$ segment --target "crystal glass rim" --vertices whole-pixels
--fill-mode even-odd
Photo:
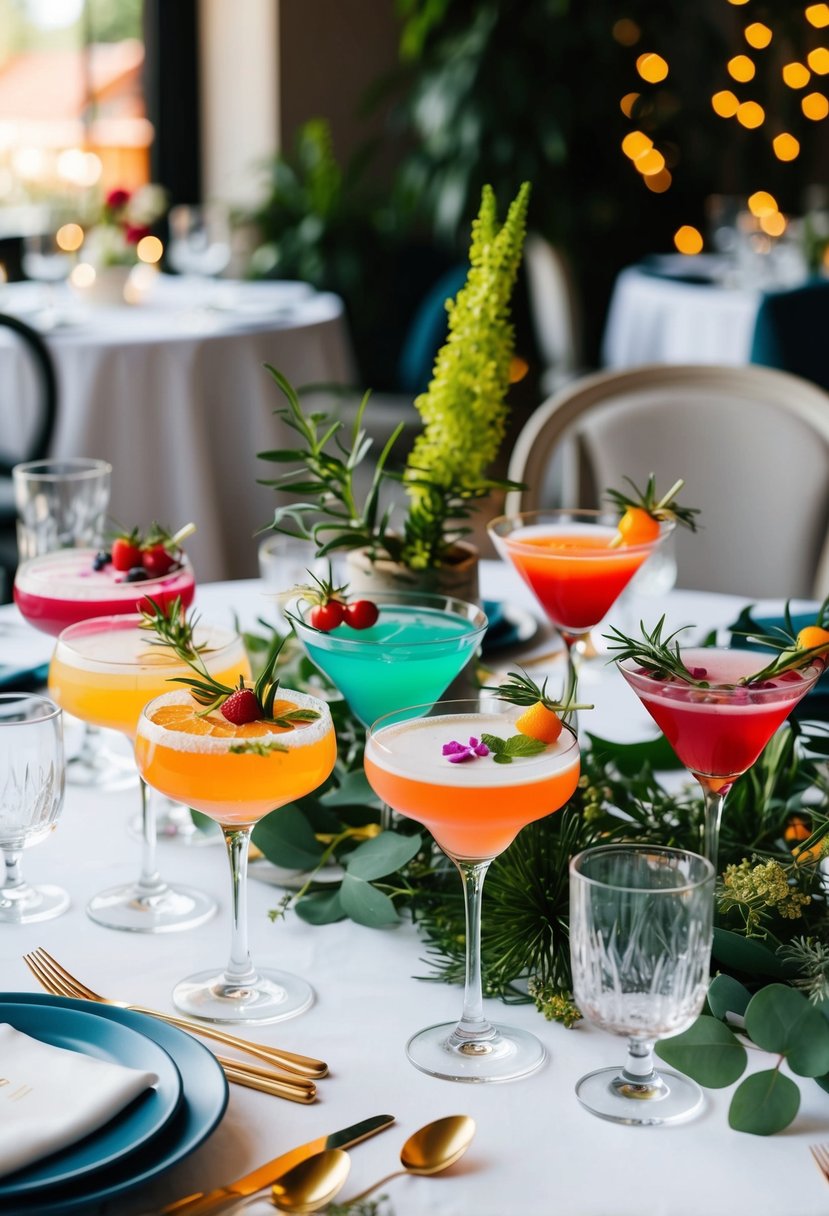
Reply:
[[[35,577],[42,576],[37,567],[53,562],[59,558],[76,561],[85,554],[89,554],[92,561],[100,550],[89,546],[83,547],[69,547],[38,554],[20,563],[18,570],[28,573],[34,568]],[[187,571],[193,572],[192,564],[187,554],[182,553],[179,565],[164,574],[138,581],[134,583],[128,583],[124,580],[114,584],[105,594],[117,593],[119,588],[135,588],[136,596],[140,593],[146,595],[145,588],[151,590],[158,585],[170,582]],[[65,593],[59,589],[55,593],[56,598]]]
[[[510,539],[511,546],[537,554],[539,546],[522,543],[520,539],[511,538],[511,531],[502,532],[497,529],[506,524],[524,527],[537,523],[560,521],[570,518],[575,522],[593,523],[616,527],[620,517],[614,511],[606,509],[571,508],[550,508],[499,516],[488,522],[487,530],[494,541]],[[653,540],[637,544],[625,544],[609,552],[623,554],[647,552],[653,549],[673,532],[676,526],[673,520],[659,521],[660,533]],[[572,555],[580,561],[607,557],[607,550],[596,550]]]
[[[481,705],[480,699],[472,698],[459,698],[425,703],[402,707],[384,714],[367,727],[367,741],[370,737],[377,747],[387,750],[377,737],[385,727],[392,725],[391,719],[399,719],[400,724],[410,721],[422,721],[428,717],[454,714],[476,715],[487,712],[487,708]],[[578,736],[569,724],[562,722],[562,730],[571,735],[569,744],[561,753],[562,757],[569,756],[574,749],[578,750]],[[505,715],[510,709],[518,711],[521,707],[506,701],[490,698],[503,708]],[[439,715],[431,711],[440,711]]]
[[[63,629],[56,639],[56,645],[62,643],[71,649],[74,654],[81,654],[74,643],[78,635],[94,634],[120,628],[127,629],[133,626],[137,629],[145,618],[139,613],[127,613],[93,617],[70,624]],[[227,640],[217,647],[207,651],[211,658],[218,657],[242,644],[240,635],[229,627],[209,624],[205,627],[213,632],[227,635]],[[117,668],[131,668],[150,666],[143,662],[130,662],[123,659],[117,660],[94,657],[95,665]],[[186,666],[185,660],[178,661]],[[170,654],[177,657],[171,649]]]
[[[582,850],[571,859],[569,865],[570,876],[588,885],[632,893],[669,894],[684,891],[693,891],[710,883],[717,876],[712,862],[700,854],[689,850],[674,848],[667,846],[631,843],[615,843],[588,847]],[[629,853],[637,855],[659,855],[668,859],[690,859],[695,863],[702,863],[704,874],[696,880],[686,880],[672,887],[662,887],[655,889],[606,882],[589,876],[581,868],[586,858],[608,856],[615,854]]]
[[[315,642],[329,648],[357,648],[364,649],[371,647],[387,649],[397,647],[411,648],[453,644],[475,635],[484,633],[489,624],[487,616],[479,606],[450,595],[410,592],[372,592],[354,593],[357,597],[369,599],[376,604],[396,604],[434,608],[441,608],[457,616],[466,617],[469,628],[464,633],[451,637],[422,639],[392,640],[337,637],[335,631],[327,632],[313,629],[300,615],[300,626],[313,636]],[[305,611],[309,611],[314,605],[310,603]]]
[[[779,699],[784,696],[790,700],[794,690],[793,686],[778,685],[772,688],[755,688],[750,685],[726,686],[711,685],[709,689],[703,689],[688,683],[687,688],[689,692],[701,692],[710,691],[730,698],[750,691],[756,701]],[[631,668],[637,665],[634,659],[616,659],[615,665],[627,681],[635,688],[637,681],[647,687],[647,691],[656,693],[670,683]],[[759,671],[763,665],[764,652],[734,647],[701,647],[687,646],[685,650],[707,650],[714,654],[732,654],[738,656],[747,655],[756,656],[760,664]],[[823,666],[816,662],[802,669],[798,669],[804,680],[809,686],[802,695],[809,691],[820,677],[824,670]]]
[[[31,725],[36,723],[49,721],[60,717],[62,710],[51,698],[38,694],[21,692],[0,693],[0,705],[28,701],[38,704],[45,710],[38,718],[11,721],[0,719],[0,728],[10,726]]]
[[[55,482],[69,480],[79,480],[90,479],[112,473],[112,466],[108,461],[91,458],[65,458],[53,460],[23,462],[12,467],[13,476],[21,480],[32,479]],[[58,471],[53,466],[60,466],[62,470]]]

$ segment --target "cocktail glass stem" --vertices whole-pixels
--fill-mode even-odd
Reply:
[[[715,788],[703,778],[697,777],[703,792],[704,806],[704,813],[701,834],[701,852],[714,865],[715,873],[719,873],[718,863],[719,836],[721,819],[727,788]]]
[[[628,1053],[627,1060],[617,1076],[611,1083],[611,1089],[622,1097],[649,1100],[662,1096],[667,1090],[666,1084],[654,1068],[653,1059],[653,1040],[630,1038],[628,1042]]]
[[[162,881],[156,865],[156,852],[157,836],[155,810],[145,782],[139,778],[141,809],[142,863],[138,886],[142,894],[154,894],[165,888],[166,884]]]
[[[231,873],[232,926],[230,958],[223,977],[227,990],[224,995],[231,995],[233,991],[253,984],[258,978],[253,966],[248,944],[247,898],[247,867],[252,827],[248,825],[222,826],[223,834],[227,850]]]
[[[483,1005],[481,963],[481,931],[483,883],[491,861],[468,862],[452,859],[460,873],[463,885],[466,929],[466,969],[464,999],[462,1016],[450,1039],[450,1045],[458,1047],[466,1054],[472,1055],[489,1050],[489,1041],[495,1037],[496,1031],[483,1015]]]

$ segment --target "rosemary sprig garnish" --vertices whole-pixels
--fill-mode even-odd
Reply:
[[[606,491],[606,495],[622,514],[631,508],[638,508],[660,521],[673,521],[680,525],[688,527],[692,531],[696,531],[697,525],[695,517],[700,514],[700,509],[680,506],[676,500],[676,496],[685,484],[684,479],[678,479],[664,495],[657,499],[655,476],[650,474],[646,487],[642,491],[628,476],[622,479],[631,486],[633,494],[611,489]]]
[[[181,658],[188,660],[209,649],[206,644],[196,645],[194,631],[200,617],[194,612],[186,615],[181,597],[177,597],[166,605],[161,604],[148,595],[147,597],[150,607],[141,611],[140,629],[153,632],[157,635],[149,641],[151,645],[160,645],[170,648]]]
[[[560,700],[557,701],[547,694],[548,678],[539,686],[522,668],[517,672],[509,672],[506,680],[499,685],[482,688],[481,692],[493,692],[498,699],[515,705],[528,707],[540,702],[547,709],[561,717],[568,715],[575,711],[595,708],[592,704],[575,702],[576,688],[576,677],[572,670],[568,671],[567,681]]]

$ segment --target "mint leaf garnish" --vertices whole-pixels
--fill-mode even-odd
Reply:
[[[252,739],[230,745],[229,750],[230,754],[249,754],[261,756],[267,756],[274,752],[286,752],[290,749],[283,743],[276,741],[264,742],[260,740]]]
[[[544,751],[547,745],[542,741],[523,734],[517,734],[506,739],[484,733],[480,737],[490,750],[496,763],[511,763],[514,757],[528,757],[537,755]]]

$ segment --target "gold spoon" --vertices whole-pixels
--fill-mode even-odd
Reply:
[[[467,1150],[475,1134],[475,1122],[470,1116],[461,1115],[442,1118],[424,1126],[407,1139],[400,1153],[402,1169],[391,1173],[342,1204],[346,1208],[360,1201],[392,1179],[407,1174],[419,1176],[429,1176],[439,1173],[454,1164]],[[280,1206],[274,1198],[275,1206]]]
[[[287,1170],[272,1186],[270,1201],[279,1211],[305,1216],[319,1211],[331,1202],[347,1180],[350,1168],[350,1159],[347,1153],[340,1149],[322,1150]],[[260,1192],[232,1211],[239,1212],[262,1198]]]

